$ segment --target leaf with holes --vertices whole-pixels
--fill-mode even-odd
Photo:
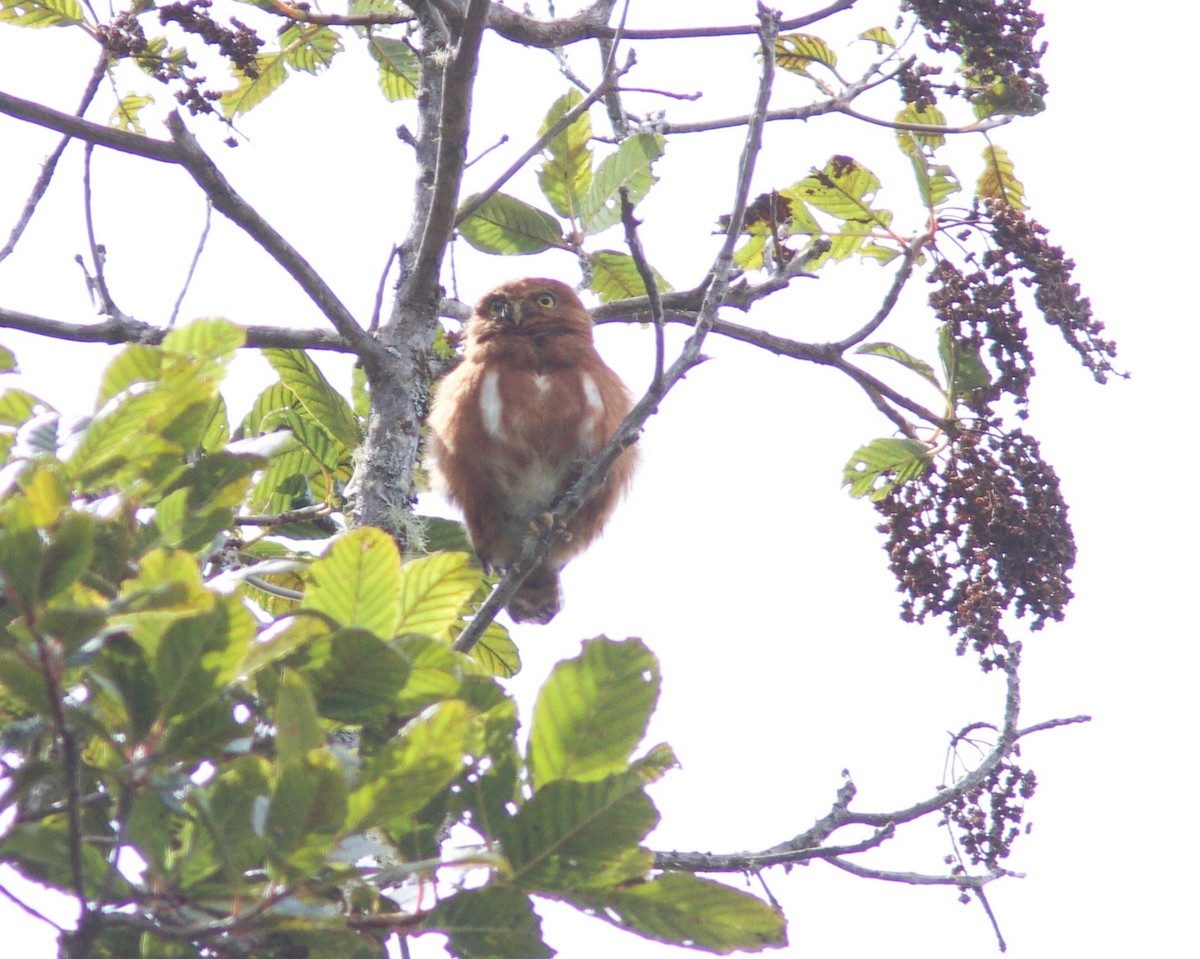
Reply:
[[[801,33],[778,35],[775,44],[776,63],[781,69],[801,75],[808,76],[808,68],[815,62],[832,69],[836,67],[837,59],[836,55],[826,42],[818,37]]]
[[[867,496],[874,501],[881,500],[895,485],[924,475],[931,466],[930,446],[920,441],[906,438],[879,438],[861,447],[850,457],[843,471],[843,485],[850,486],[850,496],[857,498]]]
[[[592,134],[590,118],[586,110],[549,142],[544,151],[544,162],[538,174],[539,186],[554,210],[561,216],[576,220],[581,214],[583,200],[590,189],[593,177],[592,166],[592,152],[588,145]],[[583,100],[582,94],[573,89],[557,100],[550,108],[539,130],[542,136]]]
[[[977,182],[976,195],[981,198],[994,198],[1006,202],[1020,212],[1027,208],[1024,199],[1024,186],[1015,176],[1014,165],[1007,152],[1001,147],[990,144],[983,150],[984,169]]]
[[[620,188],[626,188],[630,203],[635,205],[645,197],[657,179],[651,172],[652,164],[664,153],[664,137],[651,134],[639,134],[622,141],[616,152],[606,157],[598,164],[581,212],[581,222],[585,232],[592,236],[619,222],[621,218]]]

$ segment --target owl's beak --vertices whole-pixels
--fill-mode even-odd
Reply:
[[[506,318],[512,322],[514,326],[519,326],[522,319],[521,303],[517,301],[508,301],[506,304],[505,314]]]

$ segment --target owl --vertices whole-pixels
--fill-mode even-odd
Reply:
[[[468,322],[464,360],[438,384],[428,423],[434,475],[450,500],[464,512],[469,538],[487,570],[505,570],[518,558],[523,541],[531,528],[578,477],[584,465],[614,433],[632,406],[630,394],[618,376],[602,361],[593,344],[592,319],[573,290],[561,281],[526,277],[505,283],[481,298]],[[546,556],[508,603],[508,612],[516,622],[548,623],[561,608],[559,573],[568,561],[587,547],[600,533],[631,478],[636,458],[633,448],[623,451],[598,489],[555,538]]]

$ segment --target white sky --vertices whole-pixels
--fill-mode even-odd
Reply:
[[[1021,751],[1040,782],[1027,814],[1035,826],[1007,864],[1028,878],[992,883],[987,892],[1015,958],[1182,953],[1194,893],[1195,832],[1178,812],[1194,793],[1196,630],[1193,608],[1195,512],[1184,500],[1192,458],[1182,415],[1194,365],[1197,311],[1177,208],[1187,118],[1180,113],[1200,17],[1190,3],[1139,21],[1126,4],[1045,1],[1049,111],[994,135],[1011,153],[1036,217],[1079,265],[1076,274],[1135,377],[1100,389],[1029,310],[1038,371],[1030,426],[1063,480],[1080,551],[1068,619],[1026,639],[1023,723],[1090,712],[1095,722],[1031,737]],[[545,673],[589,635],[642,636],[663,661],[664,693],[647,742],[670,741],[685,766],[651,790],[664,818],[652,847],[726,851],[763,848],[796,834],[829,810],[844,767],[856,777],[859,809],[883,812],[923,797],[941,780],[947,730],[1001,716],[1002,680],[957,657],[942,626],[904,627],[872,510],[839,490],[841,465],[858,444],[890,430],[857,389],[831,373],[710,338],[706,363],[670,396],[646,431],[635,489],[601,542],[566,570],[566,608],[551,626],[516,629],[526,671],[511,684],[526,716]],[[413,121],[411,104],[387,105],[377,93],[364,50],[352,46],[324,78],[297,78],[239,124],[251,141],[227,151],[213,125],[193,123],[232,183],[312,261],[357,316],[367,317],[387,250],[406,230],[410,164],[393,128]],[[866,883],[820,863],[765,877],[790,918],[790,953],[961,959],[995,956],[995,942],[981,909],[957,905],[954,890]],[[121,307],[154,322],[169,314],[204,218],[200,195],[182,171],[97,149],[94,162],[98,230],[109,251],[109,283]],[[714,249],[713,222],[728,207],[733,175],[719,164],[741,145],[742,133],[673,139],[657,171],[663,179],[641,210],[649,259],[680,288],[696,282]],[[85,251],[77,144],[17,252],[0,266],[0,304],[77,322],[93,318],[73,255]],[[239,322],[321,326],[320,318],[274,264],[218,216],[183,316],[222,315]],[[471,155],[508,133],[511,141],[470,170],[466,192],[482,187],[528,145],[549,102],[566,88],[548,54],[515,77],[510,45],[491,37],[485,47]],[[745,113],[755,82],[748,41],[738,44],[640,43],[632,85],[707,92],[701,102],[645,101],[677,118]],[[887,131],[836,119],[770,126],[754,190],[789,184],[835,152],[852,154],[884,179],[881,204],[903,210],[911,179]],[[855,330],[875,308],[891,272],[849,263],[795,286],[750,320],[806,341]],[[0,28],[0,89],[72,111],[94,61],[90,43],[68,31],[24,31]],[[102,364],[98,350],[0,332],[0,342],[15,349],[30,386],[67,411],[87,411]],[[55,136],[0,118],[0,234],[6,235]],[[544,932],[563,956],[669,956],[670,950],[547,906]],[[483,257],[459,244],[458,289],[470,302],[500,279],[531,273],[577,280],[572,258],[557,252],[517,261]],[[597,332],[602,351],[636,391],[648,380],[654,347],[647,331],[608,325]],[[862,861],[885,868],[939,872],[947,843],[930,826]],[[0,900],[0,921],[13,956],[53,956],[49,932]],[[631,20],[685,9],[695,22],[749,22],[753,3],[635,4]],[[933,354],[918,280],[901,303],[896,341],[927,357]],[[871,0],[818,33],[831,40],[890,19],[887,3]],[[265,382],[264,364],[247,355],[230,390],[244,406]],[[974,181],[982,140],[951,145],[944,155],[968,186]],[[811,92],[800,78],[780,75],[772,106],[806,102]],[[572,49],[575,69],[594,78],[594,50]],[[416,943],[415,956],[442,955],[430,938]],[[509,190],[536,200],[530,175]],[[618,230],[599,245],[622,248]],[[132,88],[163,95],[147,79]]]

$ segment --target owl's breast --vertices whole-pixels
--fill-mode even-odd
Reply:
[[[477,393],[482,431],[491,447],[496,480],[514,500],[543,508],[560,493],[581,461],[593,454],[600,445],[600,425],[604,409],[600,388],[589,373],[579,370],[539,372],[495,368],[484,371]]]

